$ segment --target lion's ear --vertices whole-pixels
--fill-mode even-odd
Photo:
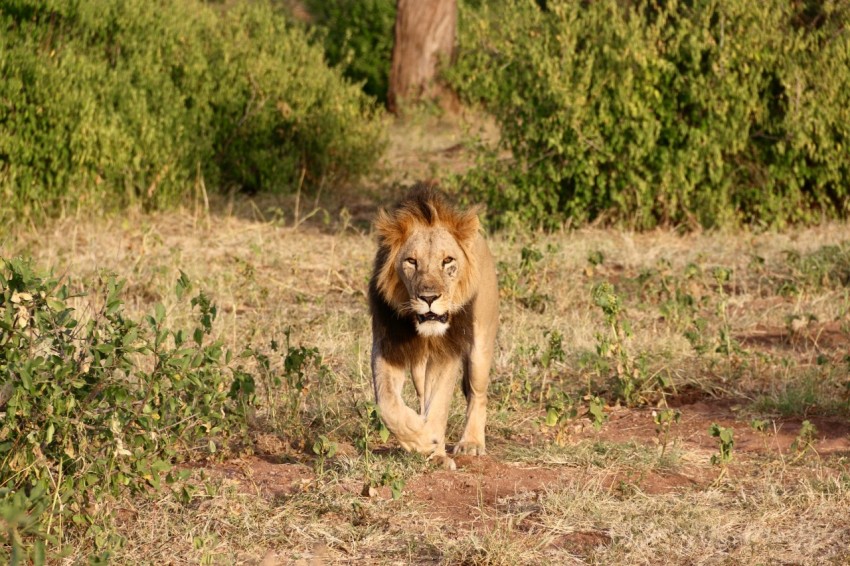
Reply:
[[[480,222],[478,216],[479,209],[476,207],[465,212],[459,216],[454,224],[454,235],[458,241],[466,243],[471,243],[477,235],[480,229]]]

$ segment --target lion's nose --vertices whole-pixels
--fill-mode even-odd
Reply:
[[[429,307],[431,306],[434,301],[440,297],[440,295],[421,295],[420,294],[419,299],[427,303]]]

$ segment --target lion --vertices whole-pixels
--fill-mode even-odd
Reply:
[[[499,293],[494,259],[482,234],[476,209],[459,211],[448,205],[440,193],[430,187],[419,185],[390,212],[380,211],[374,224],[378,237],[378,249],[369,288],[369,299],[373,332],[372,365],[374,392],[382,420],[404,449],[422,453],[449,469],[456,469],[455,463],[446,453],[446,426],[457,376],[462,372],[462,387],[467,403],[465,426],[460,440],[454,447],[454,454],[484,455],[487,393],[499,316]],[[407,406],[402,397],[406,371],[410,372],[419,402],[419,412]]]

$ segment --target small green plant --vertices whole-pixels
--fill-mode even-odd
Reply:
[[[753,419],[750,423],[750,427],[754,430],[760,433],[766,433],[768,429],[770,422],[764,419]]]
[[[733,456],[734,440],[733,429],[720,426],[713,422],[709,429],[709,434],[718,441],[719,452],[711,456],[710,460],[711,464],[721,468],[721,472],[718,481],[726,474],[728,464],[731,462]]]
[[[709,272],[714,285],[710,286],[714,293],[706,295],[698,302],[688,294],[678,296],[687,304],[682,311],[685,315],[687,326],[683,334],[697,354],[715,353],[724,355],[728,358],[735,354],[742,354],[744,351],[734,335],[729,314],[729,288],[733,281],[733,271],[725,267],[716,267]],[[716,319],[708,319],[700,315],[698,307],[714,300],[714,312]],[[713,320],[717,320],[716,329],[716,334],[712,335]],[[686,278],[691,279],[696,273],[692,271]],[[689,268],[698,269],[692,263]]]
[[[392,498],[396,500],[401,498],[405,484],[406,484],[404,470],[398,466],[398,462],[391,459],[387,459],[382,467],[376,470],[377,467],[367,462],[365,480],[363,486],[362,493],[364,496],[371,497],[378,495],[377,487],[386,486],[390,487]],[[421,464],[425,461],[417,455],[412,455],[412,458],[420,465],[416,467],[421,469]],[[411,455],[405,455],[409,459]]]
[[[566,353],[563,346],[563,334],[557,330],[546,330],[543,335],[548,339],[547,347],[541,355],[541,363],[545,369],[550,369],[556,363],[563,363],[566,359]]]
[[[655,429],[657,437],[661,446],[660,460],[664,457],[669,440],[669,436],[672,425],[678,423],[681,417],[681,412],[676,409],[665,408],[657,410],[653,410],[652,413],[653,420],[656,426]]]
[[[544,421],[545,425],[551,428],[555,428],[555,443],[560,446],[565,444],[569,422],[578,415],[578,408],[576,403],[572,397],[567,393],[563,391],[558,391],[556,395],[551,395],[546,404],[546,412]]]
[[[524,246],[521,251],[519,266],[500,261],[499,267],[500,278],[500,288],[526,308],[535,312],[544,313],[552,297],[540,291],[542,282],[541,263],[545,257],[543,252],[532,246]]]
[[[699,283],[700,267],[691,262],[686,266],[682,275],[673,274],[669,260],[658,260],[659,268],[641,277],[645,289],[651,286],[651,282],[657,280],[659,288],[657,292],[659,303],[659,310],[666,323],[680,332],[685,332],[687,338],[688,332],[693,330],[694,320],[704,298],[699,295],[701,287]]]
[[[594,428],[598,430],[607,420],[607,414],[604,412],[605,402],[597,396],[592,396],[587,399],[588,405],[588,413],[591,417]]]
[[[600,332],[596,334],[597,345],[596,349],[597,357],[600,363],[599,367],[604,367],[603,360],[609,359],[615,370],[614,381],[614,389],[616,396],[630,406],[644,403],[653,388],[662,395],[664,387],[669,384],[667,378],[653,380],[649,375],[647,356],[643,353],[635,357],[628,348],[628,342],[632,335],[631,323],[623,317],[619,298],[611,284],[604,282],[594,286],[591,293],[593,304],[601,309],[605,317],[606,332]]]
[[[801,425],[801,429],[791,446],[791,450],[796,454],[792,462],[795,463],[801,459],[809,451],[815,451],[814,445],[817,440],[817,427],[808,420],[804,420]]]
[[[527,273],[533,270],[534,266],[542,260],[544,256],[542,252],[534,247],[524,246],[521,250],[521,255],[520,270]]]
[[[316,471],[317,475],[322,476],[324,475],[324,466],[326,459],[331,458],[335,455],[338,449],[338,444],[332,441],[325,435],[319,435],[312,445],[312,451],[317,456],[316,465]]]
[[[721,267],[717,267],[712,271],[712,275],[715,281],[719,298],[717,306],[717,314],[720,319],[718,342],[716,352],[729,356],[732,354],[741,352],[740,346],[732,334],[728,313],[728,295],[725,287],[731,282],[733,273],[731,269]]]
[[[405,484],[404,478],[394,472],[389,468],[382,474],[380,481],[380,485],[389,486],[391,491],[392,497],[395,501],[401,498]]]
[[[557,395],[552,396],[547,402],[546,409],[545,424],[551,428],[573,418],[577,415],[577,409],[571,396],[563,391],[559,391]]]
[[[683,333],[685,337],[691,345],[694,350],[697,354],[702,355],[711,350],[711,344],[710,339],[706,337],[708,322],[706,319],[699,317],[694,317],[691,322],[690,328]]]
[[[589,253],[587,259],[588,263],[594,267],[601,266],[604,262],[604,255],[602,251],[598,250],[594,250]]]
[[[380,417],[380,410],[376,403],[368,401],[358,407],[358,411],[361,417],[362,428],[358,437],[355,442],[357,448],[362,451],[368,463],[368,459],[371,452],[370,447],[373,441],[372,437],[376,434],[383,444],[389,439],[390,433]]]
[[[310,379],[320,380],[328,373],[318,349],[300,345],[295,347],[291,341],[291,327],[285,331],[285,341],[283,345],[275,340],[271,341],[269,347],[272,353],[276,354],[282,362],[278,363],[262,351],[253,349],[246,350],[248,355],[256,360],[263,382],[270,419],[274,427],[285,431],[290,438],[296,438],[305,432],[304,427],[308,424],[303,417],[305,409],[306,398],[311,389]]]
[[[539,396],[539,402],[542,403],[549,397],[548,380],[555,364],[565,362],[566,358],[566,352],[563,347],[563,334],[556,330],[546,330],[543,335],[547,338],[547,346],[541,354],[540,361],[543,376],[541,382]]]

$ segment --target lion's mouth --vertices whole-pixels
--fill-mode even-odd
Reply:
[[[417,319],[420,324],[431,321],[439,322],[444,324],[448,322],[449,314],[445,313],[441,315],[436,315],[438,314],[431,312],[423,314],[417,314]]]

